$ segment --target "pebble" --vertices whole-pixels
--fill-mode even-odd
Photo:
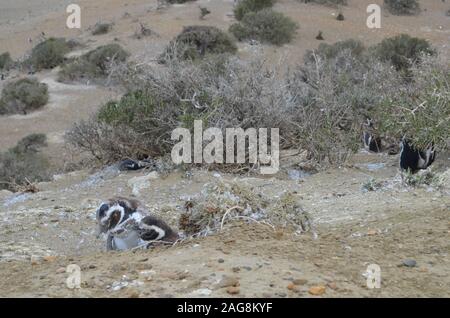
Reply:
[[[309,293],[312,295],[318,296],[324,294],[326,290],[326,287],[322,285],[317,285],[319,286],[314,286],[309,289]]]
[[[289,283],[287,286],[287,290],[288,289],[292,291],[296,291],[298,290],[297,286],[293,283]]]
[[[45,256],[43,257],[44,261],[49,262],[54,262],[56,260],[56,256]]]
[[[224,263],[225,261],[225,260],[221,258],[219,259],[218,260],[219,263]]]
[[[414,267],[418,264],[417,263],[415,260],[411,259],[406,259],[402,261],[402,265],[408,267]]]
[[[56,272],[58,274],[65,273],[66,271],[67,270],[63,267],[61,267],[57,269]]]
[[[337,289],[337,285],[336,282],[329,282],[327,285],[330,289],[335,290]]]
[[[198,289],[193,291],[192,293],[193,295],[202,296],[207,296],[211,295],[212,291],[211,290],[206,288],[201,288],[203,289]]]
[[[231,295],[235,295],[240,293],[240,291],[239,287],[237,287],[231,286],[227,288],[227,293]]]
[[[291,282],[295,285],[305,285],[308,281],[305,279],[295,279]]]
[[[224,275],[216,285],[215,288],[234,287],[240,286],[239,285],[239,279],[236,277]]]

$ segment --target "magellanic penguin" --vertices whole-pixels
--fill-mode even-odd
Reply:
[[[141,247],[149,247],[155,242],[171,244],[175,243],[179,238],[177,233],[172,230],[165,222],[157,217],[152,215],[142,207],[139,201],[122,197],[114,197],[101,204],[96,213],[96,217],[99,228],[99,234],[103,233],[107,233],[107,250],[126,250]]]
[[[435,145],[431,144],[424,149],[420,150],[415,148],[407,139],[403,138],[400,146],[401,150],[400,155],[400,168],[403,170],[410,171],[411,173],[415,173],[422,169],[427,169],[434,161],[436,157]]]

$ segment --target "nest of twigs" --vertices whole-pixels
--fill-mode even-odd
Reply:
[[[185,235],[192,236],[205,236],[220,231],[229,222],[240,219],[245,221],[261,223],[270,227],[274,230],[277,228],[286,228],[298,234],[312,230],[311,218],[305,210],[301,207],[297,195],[291,192],[287,192],[275,199],[266,197],[263,193],[252,187],[241,182],[218,182],[206,184],[201,193],[196,197],[185,202],[185,211],[181,216],[179,220],[179,229],[183,231]]]

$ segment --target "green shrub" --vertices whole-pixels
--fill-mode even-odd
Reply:
[[[0,70],[7,69],[8,69],[12,66],[13,62],[10,56],[9,52],[5,52],[5,53],[0,54]]]
[[[234,14],[236,19],[238,20],[242,20],[242,19],[247,13],[252,12],[256,12],[266,8],[269,8],[273,6],[275,2],[275,0],[240,0],[234,9]]]
[[[100,35],[108,33],[112,28],[112,24],[108,23],[97,23],[94,27],[92,33],[92,35]]]
[[[443,151],[449,146],[450,132],[450,67],[445,62],[441,64],[431,58],[427,58],[421,65],[416,65],[411,68],[411,73],[413,81],[407,83],[403,89],[399,87],[396,93],[384,99],[374,110],[373,118],[378,118],[377,122],[379,122],[382,133],[386,135],[395,137],[399,140],[404,137],[417,149],[423,149],[427,147],[431,144],[435,145],[439,151]]]
[[[24,114],[42,107],[47,103],[49,98],[47,85],[38,81],[36,78],[25,78],[17,81],[8,83],[3,89],[0,101],[0,114],[15,114],[17,113]]]
[[[31,55],[25,63],[32,66],[37,70],[46,69],[50,69],[60,65],[64,62],[65,58],[64,57],[70,50],[69,46],[64,38],[50,38],[35,46],[32,51]]]
[[[107,76],[109,67],[112,62],[118,62],[120,63],[125,62],[129,55],[119,44],[110,44],[109,45],[101,46],[85,54],[78,58],[76,58],[62,67],[58,75],[58,80],[64,82],[95,80],[101,80]]]
[[[164,52],[160,57],[159,61],[163,63],[168,59],[175,58],[195,60],[210,54],[234,53],[238,50],[229,35],[214,26],[189,26],[184,28],[182,32],[173,40],[171,42]]]
[[[420,12],[420,8],[419,4],[417,0],[384,0],[384,4],[387,9],[391,14],[398,15],[414,15],[419,13]]]
[[[264,9],[257,12],[251,12],[245,15],[241,21],[241,22],[234,24],[230,27],[230,32],[239,40],[252,39],[277,45],[282,45],[291,42],[296,33],[296,29],[298,28],[297,24],[288,17],[281,13],[268,9]]]
[[[383,61],[391,63],[398,71],[405,71],[409,69],[411,65],[420,62],[421,56],[424,54],[434,55],[435,51],[431,47],[427,40],[409,36],[406,34],[402,34],[394,37],[385,39],[373,48],[375,55]]]
[[[51,177],[49,168],[49,164],[45,157],[39,153],[40,149],[46,146],[46,136],[42,134],[33,134],[24,138],[14,147],[3,153],[0,153],[0,189],[5,189],[13,191],[17,191],[22,186],[27,186],[31,183],[35,182],[48,181]]]

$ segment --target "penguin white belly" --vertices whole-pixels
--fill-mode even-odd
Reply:
[[[128,234],[127,235],[115,236],[113,239],[113,244],[115,249],[118,250],[127,250],[138,246],[142,244],[142,240],[140,239],[139,234],[135,231],[130,231],[126,233]]]

